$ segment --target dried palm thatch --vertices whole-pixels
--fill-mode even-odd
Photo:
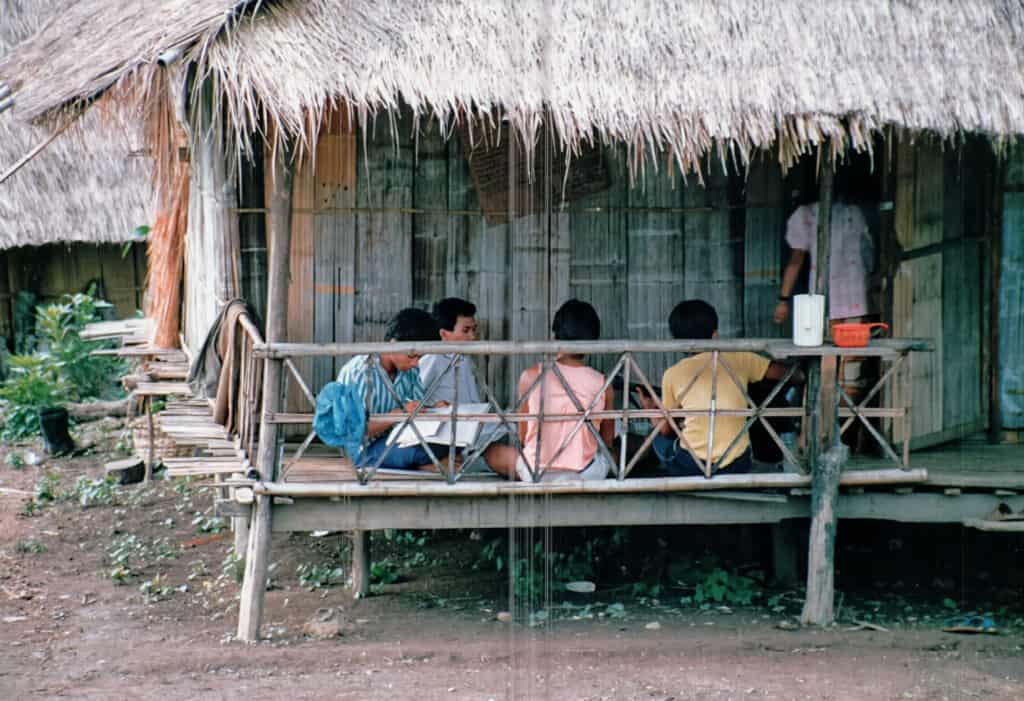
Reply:
[[[133,146],[124,131],[100,134],[100,114],[89,114],[81,123],[81,128],[62,134],[0,186],[0,249],[57,242],[115,243],[130,240],[136,227],[149,221],[150,182],[145,159],[129,156]],[[5,56],[14,44],[35,32],[46,18],[59,11],[65,4],[56,0],[0,0],[0,57]],[[51,132],[30,126],[19,120],[21,105],[17,104],[0,117],[0,171],[5,171],[50,137]]]
[[[150,293],[146,317],[153,319],[153,333],[152,344],[159,348],[174,348],[178,346],[178,336],[180,325],[181,301],[180,289],[184,259],[184,251],[187,226],[189,191],[189,168],[183,163],[172,176],[176,184],[169,198],[162,203],[150,236],[147,253],[149,264],[147,287]]]
[[[368,0],[193,0],[83,0],[0,65],[0,78],[37,77],[17,85],[21,107],[29,118],[55,118],[80,109],[118,81],[147,80],[148,71],[166,51],[194,63],[199,77],[209,76],[224,102],[228,129],[245,149],[249,133],[290,133],[307,144],[315,138],[325,108],[340,103],[365,125],[373,112],[393,111],[403,102],[419,117],[436,117],[446,128],[467,115],[508,120],[527,145],[545,123],[570,147],[586,140],[625,141],[637,158],[646,152],[669,153],[684,170],[694,168],[707,153],[732,151],[744,161],[756,149],[774,148],[783,164],[827,141],[833,149],[868,147],[870,132],[891,125],[949,136],[963,130],[1007,137],[1024,132],[1024,5],[1018,0],[648,0],[629,4],[607,0]]]

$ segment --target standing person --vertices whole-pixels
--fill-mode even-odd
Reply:
[[[874,306],[870,290],[875,258],[875,244],[864,208],[844,200],[841,189],[839,199],[833,203],[831,215],[828,297],[828,320],[833,323],[847,323],[877,321],[877,311]],[[774,314],[774,322],[779,325],[787,320],[793,292],[805,261],[810,258],[810,279],[815,281],[818,261],[817,240],[818,202],[799,206],[787,221],[786,240],[792,251],[784,272],[778,301]],[[841,359],[839,371],[840,385],[853,402],[857,402],[868,390],[876,373],[866,358],[845,356]],[[837,187],[844,183],[837,180]]]
[[[829,264],[828,315],[831,321],[858,321],[874,312],[869,293],[869,281],[874,268],[874,244],[869,225],[861,207],[841,201],[833,202],[830,234],[831,244]],[[810,259],[810,279],[814,281],[817,271],[817,224],[818,202],[799,206],[788,219],[786,227],[786,241],[792,250],[788,263],[785,267],[778,301],[774,314],[775,323],[780,324],[786,321],[790,312],[790,303],[797,281],[806,259]]]
[[[456,363],[452,364],[455,353],[445,354],[429,354],[422,357],[419,364],[419,372],[423,386],[428,389],[440,377],[428,400],[433,401],[444,401],[450,404],[455,402],[455,384],[458,379],[458,403],[481,403],[481,399],[474,372],[474,364],[471,358],[464,356]],[[477,340],[476,305],[466,300],[454,297],[439,300],[433,307],[433,317],[439,329],[441,341],[456,343]]]
[[[494,444],[486,452],[487,463],[496,471],[512,480],[533,481],[533,472],[544,470],[539,481],[546,482],[580,479],[585,480],[604,480],[614,467],[599,447],[597,439],[585,425],[574,432],[577,420],[534,420],[519,423],[519,436],[525,459],[511,446]],[[553,371],[547,372],[540,384],[534,385],[544,367],[538,364],[524,370],[518,381],[518,394],[522,399],[519,410],[536,416],[539,412],[543,395],[543,416],[572,415],[580,413],[565,387]],[[585,409],[592,406],[598,411],[614,405],[614,390],[609,386],[602,392],[606,377],[585,363],[583,355],[562,352],[554,361],[579,404]],[[600,320],[593,306],[588,303],[573,299],[563,304],[554,315],[552,330],[556,339],[565,341],[596,340],[600,338]],[[611,448],[614,437],[614,420],[591,420],[606,447]]]

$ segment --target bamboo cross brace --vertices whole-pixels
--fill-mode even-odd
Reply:
[[[681,447],[685,448],[697,464],[700,464],[700,459],[695,453],[686,438],[682,430],[677,425],[675,420],[654,391],[649,381],[638,364],[630,357],[630,363],[640,379],[642,385],[653,400],[664,418],[676,434]],[[626,468],[626,476],[634,468],[636,464],[646,452],[655,439],[659,431],[658,426],[652,421],[652,430],[645,439],[643,443]],[[710,365],[710,357],[694,376],[676,399],[682,400],[691,390],[699,377]]]
[[[604,457],[609,460],[609,464],[614,464],[615,461],[597,429],[590,420],[590,415],[603,396],[623,365],[625,359],[621,358],[606,377],[599,391],[585,410],[578,398],[557,366],[553,367],[554,372],[578,412],[583,412],[581,417],[575,423],[568,436],[564,438],[557,451],[549,460],[553,463],[566,450],[581,428],[586,426],[598,442],[598,448]]]
[[[764,402],[760,406],[753,401],[746,388],[726,361],[722,359],[721,364],[733,382],[740,391],[749,407],[754,410],[746,421],[740,432],[736,434],[722,455],[728,455],[736,444],[755,422],[759,421],[769,434],[775,444],[779,447],[785,458],[794,464],[800,465],[803,472],[803,466],[790,451],[767,420],[765,412],[770,411],[769,405],[795,373],[797,365],[790,365],[786,373],[776,384]]]
[[[908,355],[904,353],[900,355],[896,359],[860,403],[857,408],[862,410],[867,408],[867,403],[881,390],[884,385],[893,375]],[[841,428],[841,433],[846,431],[849,427],[851,423],[855,421],[855,417],[851,416],[844,423]]]
[[[840,400],[847,403],[854,416],[847,421],[851,421],[855,418],[861,422],[873,437],[886,454],[888,458],[901,467],[906,467],[901,459],[889,443],[878,432],[871,424],[867,417],[863,416],[842,387],[838,388]]]
[[[402,410],[404,417],[400,424],[400,432],[407,426],[411,428],[420,444],[424,449],[434,466],[438,469],[439,473],[447,477],[447,473],[424,438],[415,422],[415,418],[421,413],[425,405],[422,399],[411,412],[405,412],[401,398],[398,394],[390,377],[382,368],[379,354],[367,355],[368,378],[367,391],[368,398],[372,391],[372,371],[378,370],[386,390],[393,400]],[[371,479],[393,448],[395,444],[389,443],[375,462],[369,469],[365,480],[361,479],[363,483]],[[453,358],[425,392],[424,397],[429,396],[435,391],[441,379],[452,368]],[[371,416],[368,406],[367,418]]]
[[[294,378],[302,393],[307,399],[312,407],[316,407],[316,398],[302,377],[300,372],[294,363],[291,358],[285,358],[285,366]]]

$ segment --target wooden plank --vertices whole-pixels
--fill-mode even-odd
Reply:
[[[680,208],[683,204],[683,184],[677,170],[669,174],[665,158],[657,164],[647,161],[643,175],[629,191],[628,252],[627,294],[628,298],[627,337],[633,339],[664,339],[670,337],[667,321],[672,308],[685,296],[685,241],[683,215],[677,212],[631,211],[646,208]],[[637,357],[638,364],[652,382],[659,382],[662,372],[679,358],[673,354],[653,353]]]
[[[715,308],[719,317],[719,332],[724,337],[739,337],[743,335],[744,314],[743,303],[743,280],[739,271],[742,259],[741,240],[733,239],[730,224],[729,195],[729,178],[718,159],[712,159],[701,186],[696,177],[691,176],[683,189],[683,205],[688,208],[708,207],[708,211],[687,212],[684,216],[684,259],[686,268],[684,274],[684,297],[708,300]]]
[[[904,248],[911,249],[942,242],[945,237],[944,204],[946,166],[941,144],[929,139],[922,139],[917,142],[914,178],[914,196],[913,225],[911,245]]]
[[[413,215],[412,289],[414,306],[429,310],[436,301],[448,295],[446,289],[446,276],[449,251],[450,219],[460,216],[447,214],[449,174],[448,146],[444,139],[436,122],[431,121],[419,136],[417,143],[413,187],[413,206],[418,210],[429,210],[436,213]]]
[[[550,327],[552,312],[550,308],[550,229],[545,206],[545,194],[539,185],[549,181],[552,156],[541,143],[532,157],[518,146],[509,149],[507,154],[508,182],[519,184],[509,191],[509,231],[511,258],[511,340],[551,339]],[[524,356],[510,359],[511,376],[516,379],[526,367],[538,361],[537,357]],[[529,172],[531,165],[535,170],[535,179],[531,182]]]
[[[743,282],[743,320],[742,335],[749,337],[781,337],[787,335],[786,325],[773,323],[772,314],[780,292],[782,271],[781,249],[785,226],[784,191],[781,167],[774,156],[766,153],[751,163],[747,178],[746,193]]]
[[[611,497],[588,495],[564,495],[549,499],[465,498],[460,497],[412,498],[366,497],[340,502],[323,499],[306,499],[274,506],[274,528],[275,532],[401,528],[434,528],[577,527],[607,525],[694,525],[776,523],[783,519],[808,517],[809,499],[792,497],[787,503],[734,503],[702,499],[687,495],[653,494],[622,494]],[[916,494],[904,497],[880,493],[844,496],[837,506],[839,519],[864,519],[924,523],[956,523],[988,512],[1007,499],[990,495],[966,494],[954,501],[940,494]],[[1015,511],[1024,508],[1024,497],[1007,502]]]
[[[946,430],[968,424],[985,424],[984,387],[985,379],[982,374],[983,316],[984,307],[982,299],[982,271],[984,267],[984,247],[980,241],[963,241],[958,251],[950,250],[943,255],[942,270],[941,332],[942,336],[942,429]]]
[[[307,156],[296,168],[292,195],[295,209],[303,209],[291,213],[292,234],[289,261],[288,306],[293,313],[288,314],[286,326],[287,340],[301,342],[333,340],[333,314],[328,300],[327,318],[332,332],[326,337],[317,337],[314,333],[315,320],[323,314],[320,297],[316,291],[315,262],[327,253],[318,249],[318,242],[314,234],[314,216],[309,212],[317,203],[317,183],[313,160]],[[310,408],[296,384],[291,382],[286,402],[290,411],[306,411]],[[297,358],[293,361],[306,378],[311,377],[314,359]],[[318,359],[314,362],[331,367],[331,359]]]
[[[484,215],[463,216],[452,214],[448,218],[446,293],[465,297],[477,305],[478,334],[481,339],[507,339],[511,337],[511,282],[510,227],[507,223],[488,224]],[[448,208],[463,212],[478,210],[480,207],[460,138],[457,134],[448,140]],[[503,357],[475,358],[477,370],[487,382],[503,405],[511,401],[515,379],[511,375],[509,359]]]
[[[334,210],[317,213],[313,220],[316,259],[314,265],[314,329],[311,337],[318,342],[347,342],[354,339],[353,331],[356,288],[355,272],[356,260],[356,215],[344,209],[355,207],[357,194],[357,148],[355,131],[344,111],[332,110],[326,117],[317,150],[315,200],[316,208]],[[328,359],[314,359],[310,373],[303,369],[303,373],[314,392],[334,378],[340,367],[340,360]]]
[[[387,117],[379,117],[375,123],[365,127],[370,132],[359,137],[365,143],[366,165],[357,169],[357,201],[359,207],[374,210],[356,217],[358,262],[356,267],[354,340],[382,340],[387,323],[393,315],[412,302],[412,216],[401,211],[412,207],[412,174],[413,152],[411,137],[411,120],[407,114],[396,121],[394,138]]]
[[[604,155],[609,172],[610,188],[585,196],[569,211],[570,247],[571,245],[568,295],[590,302],[597,310],[602,322],[602,337],[607,338],[626,338],[628,306],[627,267],[628,252],[626,230],[629,179],[624,146],[606,148]],[[595,356],[587,362],[602,371],[609,371],[614,360],[611,356]]]

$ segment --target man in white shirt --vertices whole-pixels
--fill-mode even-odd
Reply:
[[[874,270],[875,248],[869,224],[863,209],[857,205],[839,200],[832,203],[829,264],[828,317],[831,322],[859,322],[875,320],[876,310],[871,302],[870,281]],[[793,251],[785,268],[778,302],[774,314],[775,324],[782,324],[788,317],[792,294],[805,260],[810,257],[810,279],[813,285],[817,271],[817,230],[818,202],[799,206],[788,219],[786,227],[786,242]],[[863,357],[842,357],[839,371],[841,387],[854,402],[858,402],[874,382],[876,371]],[[853,438],[859,445],[863,440],[859,424],[855,424],[857,436]]]
[[[855,321],[874,313],[869,297],[869,280],[874,267],[874,244],[867,220],[861,208],[853,204],[835,202],[832,207],[831,234],[831,247],[829,263],[829,319],[835,321],[849,320]],[[774,316],[775,323],[783,323],[789,315],[789,305],[796,282],[808,254],[810,259],[810,280],[815,280],[817,264],[817,221],[818,203],[813,203],[797,208],[787,221],[786,240],[792,252],[783,274],[782,285]]]
[[[475,378],[473,360],[465,355],[450,368],[454,354],[424,355],[419,361],[419,371],[422,384],[429,394],[428,402],[444,401],[454,405],[456,377],[458,381],[458,404],[482,402]],[[470,302],[459,298],[451,297],[440,300],[434,305],[433,315],[438,324],[441,339],[446,342],[477,341],[476,306]],[[437,386],[430,390],[437,379]]]

